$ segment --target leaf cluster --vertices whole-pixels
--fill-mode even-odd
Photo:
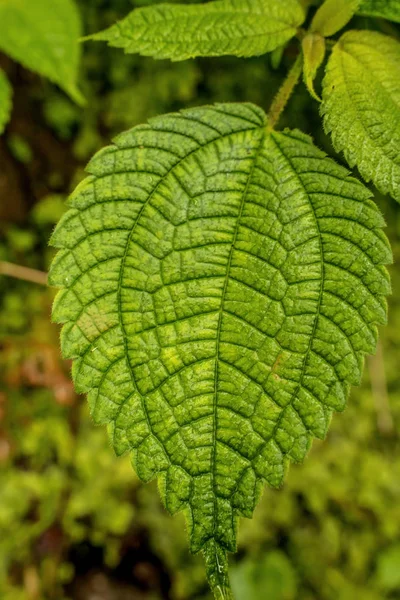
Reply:
[[[142,55],[180,60],[198,56],[250,56],[278,50],[294,36],[302,38],[301,52],[271,107],[269,117],[253,105],[217,105],[161,117],[120,136],[89,163],[89,178],[78,187],[70,201],[71,210],[61,220],[51,240],[61,250],[51,268],[50,284],[63,288],[54,304],[53,319],[64,324],[61,341],[64,356],[74,359],[73,377],[77,391],[87,393],[94,420],[107,424],[117,455],[130,450],[136,472],[145,482],[158,476],[163,500],[169,512],[185,511],[192,550],[204,553],[208,577],[216,598],[230,596],[225,552],[235,550],[238,516],[251,516],[264,483],[280,486],[289,460],[302,461],[314,436],[325,437],[332,410],[343,410],[350,385],[360,382],[364,355],[375,350],[378,324],[386,322],[385,296],[391,290],[384,265],[392,260],[381,218],[365,187],[318,150],[308,137],[296,131],[275,132],[276,123],[302,71],[307,86],[315,98],[313,81],[326,56],[326,39],[345,27],[360,8],[360,2],[325,2],[316,12],[306,33],[300,29],[307,15],[298,2],[219,0],[202,5],[162,5],[134,10],[127,18],[92,38]],[[322,92],[321,114],[338,152],[342,150],[350,166],[357,165],[364,178],[398,199],[400,165],[396,128],[398,124],[398,42],[380,33],[354,30],[331,42]],[[368,70],[368,86],[363,82],[359,62]],[[370,97],[378,98],[372,111]]]
[[[64,324],[61,337],[63,356],[74,359],[73,376],[77,391],[87,393],[94,421],[107,424],[116,453],[130,452],[136,472],[145,482],[158,477],[163,502],[171,514],[182,510],[187,518],[191,549],[204,553],[208,577],[216,598],[230,598],[226,553],[235,551],[239,516],[251,517],[264,485],[280,486],[290,461],[302,461],[314,437],[325,437],[333,410],[343,410],[351,384],[359,384],[365,355],[375,351],[378,325],[385,323],[389,279],[385,268],[392,256],[382,229],[384,222],[366,187],[314,146],[310,138],[297,130],[276,131],[280,116],[301,75],[313,99],[319,101],[324,128],[350,167],[357,167],[363,179],[400,201],[400,45],[395,38],[377,31],[351,29],[351,21],[360,15],[398,21],[397,2],[327,0],[308,15],[308,2],[268,0],[218,0],[204,4],[166,4],[138,8],[112,27],[89,37],[134,54],[172,60],[229,55],[248,57],[271,53],[276,64],[287,47],[298,54],[268,113],[251,104],[220,104],[163,116],[126,132],[94,157],[88,167],[89,177],[78,186],[51,240],[60,250],[51,268],[50,283],[61,289],[54,304],[53,319]],[[0,6],[0,24],[21,23],[21,29],[8,27],[0,45],[10,56],[59,84],[74,100],[81,101],[77,86],[79,19],[70,0],[58,0],[53,4],[5,0]],[[10,84],[0,75],[0,126],[5,124],[10,110]],[[320,95],[315,88],[320,70],[325,69]]]

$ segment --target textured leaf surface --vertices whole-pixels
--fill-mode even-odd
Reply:
[[[9,119],[11,110],[12,102],[12,89],[9,81],[4,71],[0,69],[0,134],[3,133],[5,126]]]
[[[362,0],[358,13],[368,16],[372,16],[385,18],[396,22],[400,22],[400,0]]]
[[[297,27],[301,25],[304,19],[304,12],[297,0],[219,0],[209,3],[189,6],[169,4],[140,8],[133,11],[123,20],[106,30],[88,38],[107,41],[110,45],[123,48],[128,53],[136,53],[161,59],[183,60],[197,56],[215,56],[231,54],[243,57],[258,55],[274,50],[295,35]]]
[[[73,0],[0,0],[0,49],[28,68],[48,78],[66,91],[76,102],[82,102],[82,97],[76,85],[76,79],[80,53],[78,39],[81,33],[80,28],[80,19]]]
[[[343,410],[350,384],[359,383],[365,353],[374,352],[378,323],[385,323],[388,274],[382,265],[390,261],[390,250],[381,230],[383,221],[366,188],[316,148],[308,137],[296,131],[268,132],[264,112],[252,105],[233,104],[199,108],[160,117],[120,135],[113,145],[96,154],[88,168],[90,175],[72,195],[70,211],[61,219],[51,242],[60,249],[51,269],[50,284],[63,287],[55,300],[53,318],[62,324],[62,354],[74,359],[73,375],[77,392],[87,392],[93,418],[99,423],[108,423],[116,453],[131,451],[136,472],[145,482],[159,475],[163,500],[171,513],[184,509],[188,520],[191,550],[204,552],[209,580],[217,596],[227,589],[226,551],[235,551],[238,515],[251,516],[264,482],[279,487],[289,460],[302,461],[314,436],[324,437],[333,410]]]
[[[343,35],[335,46],[329,59],[323,85],[323,102],[321,107],[325,129],[331,133],[334,147],[338,152],[343,151],[350,166],[356,165],[364,179],[371,180],[382,192],[391,194],[396,200],[400,201],[400,43],[387,36],[373,31],[349,31]]]
[[[321,7],[319,7],[311,23],[311,31],[322,35],[326,37],[334,35],[334,34],[345,26],[356,12],[361,0],[325,0]]]

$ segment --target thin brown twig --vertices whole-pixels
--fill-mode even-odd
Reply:
[[[42,285],[47,285],[47,280],[48,278],[47,273],[34,269],[27,267],[4,261],[0,261],[0,275],[4,275],[35,283]]]

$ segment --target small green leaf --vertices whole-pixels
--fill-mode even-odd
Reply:
[[[315,78],[316,74],[324,59],[326,50],[325,39],[320,34],[310,33],[302,39],[303,63],[303,74],[305,83],[312,97],[321,103],[321,100],[314,90],[313,82]]]
[[[9,121],[11,111],[12,103],[12,89],[9,81],[6,75],[2,69],[0,69],[0,134],[2,134],[8,121]]]
[[[169,58],[175,61],[201,56],[233,55],[247,57],[273,51],[294,36],[305,17],[303,9],[297,0],[220,0],[197,5],[181,5],[167,4],[141,8],[134,10],[123,20],[106,30],[90,36],[86,39],[107,41],[109,45],[124,48],[126,53],[138,53],[160,59]]]
[[[381,229],[384,222],[367,189],[315,147],[309,137],[297,131],[269,131],[263,110],[248,104],[228,104],[198,108],[158,117],[119,136],[111,146],[100,151],[88,165],[89,177],[78,186],[70,201],[71,208],[61,220],[52,237],[52,244],[61,249],[52,265],[49,283],[63,288],[55,298],[53,320],[64,323],[61,338],[63,356],[74,359],[73,376],[77,392],[87,392],[93,418],[98,423],[107,423],[117,455],[130,450],[135,470],[144,481],[159,477],[162,498],[169,512],[185,511],[192,552],[204,552],[208,577],[216,598],[230,598],[226,554],[235,550],[238,518],[251,516],[265,483],[280,487],[289,462],[303,460],[314,436],[324,438],[333,410],[343,410],[350,386],[360,381],[364,355],[375,350],[378,324],[386,322],[385,294],[391,289],[384,264],[391,260],[389,245]]]
[[[79,37],[81,33],[79,15],[73,0],[0,0],[0,49],[26,67],[46,77],[66,91],[75,102],[82,104],[83,98],[77,87],[76,80],[80,55],[79,42]]]
[[[358,13],[366,16],[379,17],[387,19],[396,22],[400,22],[400,0],[362,0],[359,8]]]
[[[278,69],[281,63],[282,59],[286,46],[286,44],[283,44],[271,52],[270,57],[271,66],[274,70]]]
[[[369,31],[349,31],[344,34],[335,46],[329,59],[323,85],[321,112],[323,116],[325,130],[331,133],[333,144],[337,152],[343,152],[350,166],[356,165],[365,180],[372,181],[381,192],[387,193],[400,202],[400,44],[393,39],[380,33]]]
[[[313,32],[318,33],[325,37],[328,37],[333,35],[347,24],[356,12],[360,3],[360,0],[326,0],[317,11],[312,21],[310,31]]]

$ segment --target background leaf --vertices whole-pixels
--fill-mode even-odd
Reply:
[[[323,85],[323,102],[321,106],[325,130],[331,133],[333,145],[338,152],[343,151],[350,166],[356,165],[364,179],[368,181],[372,180],[381,192],[390,194],[400,202],[400,44],[392,38],[376,32],[368,31],[349,31],[344,34],[335,46],[329,59]]]
[[[296,574],[291,564],[285,555],[279,551],[272,551],[264,556],[262,561],[250,560],[244,561],[238,566],[232,570],[232,587],[236,598],[240,599],[263,600],[295,600],[297,587]]]
[[[304,13],[297,0],[288,0],[283,3],[279,0],[218,0],[204,4],[186,6],[169,4],[141,8],[133,11],[123,20],[106,30],[91,36],[87,39],[108,41],[109,45],[124,48],[126,53],[136,53],[161,59],[182,60],[199,56],[217,56],[231,54],[243,57],[258,55],[274,50],[293,37],[304,19]]]
[[[214,591],[227,589],[226,551],[235,551],[238,516],[251,516],[265,481],[272,486],[280,486],[289,460],[302,461],[314,436],[324,438],[333,410],[343,410],[350,385],[360,381],[364,354],[375,351],[378,324],[386,319],[385,295],[390,288],[384,265],[392,256],[380,228],[384,223],[366,188],[320,151],[300,132],[268,133],[264,112],[252,105],[231,104],[200,108],[160,117],[117,137],[115,144],[98,153],[89,165],[90,177],[79,185],[71,200],[71,209],[61,220],[51,240],[60,250],[50,272],[50,283],[64,288],[55,299],[53,319],[65,323],[62,333],[62,352],[74,360],[73,374],[77,392],[87,392],[94,421],[108,424],[117,454],[130,450],[137,473],[145,482],[159,475],[162,498],[171,513],[184,509],[188,522],[191,550],[204,552],[209,580]]]
[[[9,81],[6,75],[2,69],[0,69],[0,134],[3,133],[5,127],[9,119],[12,105],[12,89]]]
[[[80,17],[73,0],[0,0],[0,49],[28,68],[48,78],[53,82],[57,84],[77,102],[82,104],[83,98],[76,84],[80,53],[78,40],[81,33]]]
[[[333,35],[347,24],[356,12],[361,0],[325,0],[321,7],[319,7],[313,18],[310,29],[313,32],[318,33],[324,37],[328,37]]]
[[[358,13],[367,16],[380,17],[397,22],[400,22],[400,0],[362,0],[359,8]]]

